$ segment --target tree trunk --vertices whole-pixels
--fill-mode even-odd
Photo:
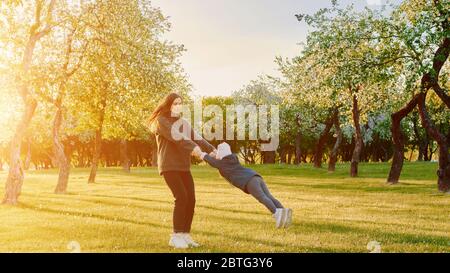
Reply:
[[[302,160],[301,157],[302,157],[301,144],[302,136],[300,132],[298,132],[296,136],[295,143],[295,159],[294,163],[299,166]]]
[[[281,164],[285,164],[286,162],[286,149],[283,145],[280,149],[280,162]]]
[[[106,98],[104,97],[101,103],[100,116],[98,128],[96,131],[94,145],[94,150],[92,159],[90,175],[89,178],[88,183],[95,183],[95,180],[98,167],[99,160],[100,160],[102,144],[102,133],[106,104]]]
[[[431,161],[433,158],[433,156],[437,149],[432,148],[434,147],[434,142],[435,141],[431,140],[428,146],[428,161]]]
[[[129,173],[130,171],[130,160],[128,156],[127,145],[127,140],[123,139],[121,140],[120,141],[120,152],[122,167],[124,171]]]
[[[324,151],[325,145],[327,141],[329,133],[333,125],[333,122],[334,114],[332,114],[333,116],[327,118],[325,122],[325,128],[321,134],[317,143],[314,158],[314,167],[319,168],[323,167],[322,166],[323,153]]]
[[[336,132],[336,141],[332,150],[330,154],[328,169],[329,172],[334,172],[335,170],[337,159],[338,152],[340,145],[342,141],[342,131],[340,127],[339,114],[338,110],[337,109],[334,115],[333,122]]]
[[[18,85],[18,92],[24,103],[24,112],[21,119],[18,124],[13,138],[11,142],[9,169],[7,180],[5,184],[5,195],[3,200],[3,204],[17,204],[24,178],[23,166],[20,158],[21,150],[21,145],[25,132],[29,125],[36,109],[37,105],[37,101],[33,98],[29,96],[29,85],[26,80],[21,80],[21,84]],[[51,15],[56,2],[56,0],[51,0],[47,8],[47,23],[43,30],[39,31],[41,24],[41,17],[42,5],[36,5],[35,14],[35,23],[30,27],[28,39],[26,43],[21,65],[21,71],[20,76],[27,78],[31,67],[34,52],[37,42],[51,31]]]
[[[418,120],[414,119],[413,124],[413,126],[415,134],[418,144],[418,154],[417,161],[427,161],[428,159],[428,144],[429,140],[426,131],[424,137],[421,136],[420,133],[419,129],[417,125],[417,121]]]
[[[291,149],[288,150],[287,159],[287,164],[289,164],[289,166],[292,162],[292,154]]]
[[[401,129],[401,122],[416,106],[418,102],[419,95],[415,95],[408,104],[401,109],[397,112],[391,115],[392,123],[391,127],[392,137],[393,142],[394,146],[393,158],[389,175],[387,181],[388,183],[393,184],[398,183],[402,169],[404,161],[404,152],[405,138],[403,133]]]
[[[428,152],[428,147],[429,141],[427,136],[426,141],[424,141],[419,146],[419,150],[418,161],[429,161]]]
[[[262,154],[262,158],[263,164],[273,164],[275,163],[276,153],[275,151],[263,151]]]
[[[450,161],[449,146],[445,135],[440,132],[435,126],[429,117],[426,108],[426,97],[428,88],[432,88],[435,92],[448,108],[450,108],[450,98],[439,85],[439,75],[442,68],[450,55],[450,37],[446,36],[441,44],[436,51],[433,58],[433,69],[429,72],[423,75],[421,82],[421,89],[420,98],[418,103],[419,113],[421,119],[422,125],[426,130],[429,136],[437,142],[439,149],[439,168],[437,172],[438,180],[438,189],[443,192],[450,192]],[[447,20],[442,20],[443,29],[449,29],[450,22]]]
[[[62,110],[60,105],[58,105],[55,115],[53,126],[52,134],[54,153],[58,167],[59,167],[59,172],[57,184],[54,191],[57,194],[62,194],[66,193],[67,189],[70,172],[70,163],[65,153],[64,146],[60,139],[60,135],[59,133],[62,121],[63,115]]]
[[[298,130],[296,135],[295,144],[295,163],[296,165],[300,165],[302,160],[301,141],[302,141],[301,124],[302,124],[301,116],[302,115],[298,114],[296,116],[296,123],[298,127]]]
[[[437,172],[438,180],[438,189],[443,192],[450,192],[450,160],[449,147],[447,141],[446,136],[441,133],[435,126],[432,121],[429,117],[427,112],[425,103],[426,97],[426,93],[424,92],[420,94],[420,98],[418,103],[420,118],[421,116],[422,125],[427,131],[430,136],[438,143],[439,147],[439,168]]]
[[[35,111],[37,104],[36,100],[30,98],[25,105],[25,110],[19,123],[17,127],[13,138],[11,142],[10,158],[9,165],[9,170],[7,180],[5,186],[5,193],[3,201],[3,204],[9,204],[13,205],[17,204],[19,195],[20,195],[24,177],[24,172],[20,156],[21,156],[21,145],[24,134],[30,123]]]
[[[95,183],[95,180],[99,162],[101,154],[102,136],[102,130],[97,128],[96,132],[94,146],[94,151],[92,159],[90,175],[89,178],[88,183]]]
[[[352,114],[355,130],[355,145],[352,156],[350,173],[351,177],[357,177],[358,175],[358,166],[360,159],[361,154],[363,145],[363,143],[360,124],[360,112],[358,104],[357,94],[353,94],[353,105]]]
[[[417,141],[418,150],[418,154],[417,161],[424,161],[428,156],[428,150],[427,152],[428,146],[428,142],[429,142],[426,130],[424,135],[422,138],[418,125],[419,121],[418,112],[414,112],[412,120],[413,124],[413,130],[415,137]],[[410,161],[412,160],[411,158]]]
[[[70,172],[70,160],[71,152],[67,158],[65,151],[64,146],[60,138],[60,130],[63,118],[63,113],[62,102],[66,92],[66,85],[68,80],[70,76],[74,74],[77,69],[77,66],[70,71],[68,71],[68,68],[72,51],[73,36],[75,32],[75,28],[68,36],[66,53],[65,57],[65,61],[63,65],[62,69],[64,76],[60,84],[58,92],[58,96],[54,102],[56,107],[56,111],[54,121],[52,133],[53,140],[54,156],[57,164],[59,168],[59,172],[58,181],[54,191],[57,194],[62,194],[66,193]]]

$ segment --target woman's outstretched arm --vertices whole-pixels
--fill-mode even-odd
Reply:
[[[210,153],[216,150],[216,148],[207,141],[199,134],[193,130],[193,128],[185,121],[187,125],[188,126],[190,127],[191,137],[192,137],[194,142],[201,147],[202,150],[208,152],[206,153]]]

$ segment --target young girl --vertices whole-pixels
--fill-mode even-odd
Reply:
[[[203,152],[200,157],[213,167],[218,169],[220,174],[234,186],[239,188],[246,193],[251,195],[264,205],[265,205],[272,214],[276,222],[276,228],[284,227],[285,228],[291,224],[292,218],[292,210],[288,208],[284,208],[280,202],[272,196],[268,189],[266,184],[260,175],[255,171],[251,169],[243,167],[240,163],[236,155],[232,153],[230,147],[227,143],[224,142],[219,145],[214,159],[213,153],[209,154]]]

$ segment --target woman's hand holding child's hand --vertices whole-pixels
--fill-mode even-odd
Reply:
[[[193,155],[198,158],[201,159],[202,150],[201,149],[199,146],[197,146],[193,149],[192,154]]]
[[[193,149],[192,154],[192,155],[198,158],[203,160],[204,156],[208,154],[207,153],[202,151],[200,147],[198,146],[197,146]],[[217,153],[217,151],[216,149],[209,153],[210,156],[215,158]]]

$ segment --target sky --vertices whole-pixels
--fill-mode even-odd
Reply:
[[[194,95],[209,96],[226,96],[239,89],[262,74],[279,75],[275,61],[276,56],[292,58],[300,53],[301,49],[300,43],[305,41],[308,31],[307,24],[297,21],[295,14],[304,13],[311,14],[321,8],[331,6],[331,0],[151,0],[152,5],[160,8],[171,24],[171,29],[164,38],[185,46],[186,50],[180,60],[190,82],[193,86]],[[343,0],[339,2],[342,6],[353,3],[359,8],[369,5],[373,7],[382,4],[384,0]]]

